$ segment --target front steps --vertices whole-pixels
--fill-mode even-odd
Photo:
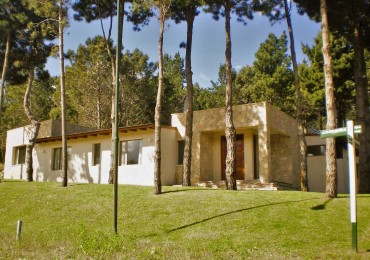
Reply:
[[[295,190],[292,186],[291,184],[281,183],[269,183],[263,184],[258,180],[237,180],[237,190],[269,190],[273,191],[280,190]],[[197,184],[196,185],[196,186],[201,187],[213,188],[218,189],[216,188],[226,189],[226,182],[224,181],[220,181],[219,183],[215,183],[212,181],[204,181]]]

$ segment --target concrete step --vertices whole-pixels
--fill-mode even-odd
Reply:
[[[263,184],[258,180],[238,180],[236,181],[237,185],[237,189],[240,190],[277,190],[278,188],[272,183]],[[203,187],[214,188],[218,188],[225,189],[226,187],[226,182],[224,181],[220,181],[219,183],[215,183],[212,181],[204,181],[199,183],[195,186]]]

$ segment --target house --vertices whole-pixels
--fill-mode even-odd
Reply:
[[[299,188],[299,164],[297,140],[297,126],[295,120],[279,110],[265,102],[234,106],[233,111],[234,123],[236,130],[236,149],[237,179],[239,184],[251,181],[260,185],[280,184],[293,188]],[[225,120],[225,108],[217,108],[194,112],[191,180],[193,184],[220,185],[225,178],[225,166],[226,146],[224,134]],[[111,129],[102,130],[81,128],[74,126],[68,132],[68,154],[69,166],[68,173],[70,182],[107,183],[110,163],[111,135]],[[154,124],[119,128],[120,151],[119,155],[118,180],[119,184],[153,185],[154,175]],[[162,126],[161,130],[162,138],[161,147],[162,151],[161,176],[163,185],[181,184],[182,177],[182,164],[185,129],[185,113],[172,114],[171,126]],[[40,133],[34,149],[34,179],[38,181],[61,181],[62,177],[61,168],[61,138],[60,133],[54,133],[53,128],[56,121],[51,120],[42,123]],[[25,179],[24,159],[25,155],[25,146],[28,142],[29,126],[8,130],[5,164],[5,178],[12,179]]]

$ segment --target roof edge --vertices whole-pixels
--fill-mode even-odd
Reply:
[[[69,134],[67,135],[67,139],[72,139],[85,138],[93,136],[102,135],[108,135],[112,134],[112,129],[99,129],[97,130],[89,131],[85,132]],[[150,129],[152,130],[156,129],[154,124],[145,124],[141,125],[124,127],[119,127],[119,133],[135,132],[140,130],[145,131]],[[62,136],[54,136],[52,137],[38,138],[36,139],[36,143],[40,143],[56,141],[60,141],[62,140]],[[164,125],[160,128],[175,129],[175,127]]]

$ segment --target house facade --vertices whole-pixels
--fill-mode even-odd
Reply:
[[[295,120],[266,102],[234,106],[233,114],[236,131],[236,146],[237,180],[244,181],[258,180],[261,184],[280,183],[299,188],[299,164],[297,140],[297,126]],[[226,144],[224,135],[225,121],[225,108],[220,108],[212,109],[194,112],[191,180],[193,185],[204,182],[211,182],[217,185],[225,179],[225,166]],[[77,126],[71,126],[67,136],[68,142],[69,182],[96,183],[108,183],[108,178],[111,159],[111,130],[90,129]],[[140,125],[142,126],[124,127],[119,129],[119,155],[118,180],[119,184],[153,185],[154,175],[154,125]],[[59,132],[52,129],[59,129],[57,121],[50,120],[42,123],[39,136],[34,149],[34,179],[38,181],[62,181],[61,162],[61,137]],[[171,126],[162,126],[161,131],[162,140],[161,145],[162,152],[161,175],[163,185],[181,184],[183,168],[182,164],[185,128],[185,113],[172,114]],[[25,172],[24,157],[30,129],[26,126],[8,131],[4,174],[6,179],[26,179]]]

